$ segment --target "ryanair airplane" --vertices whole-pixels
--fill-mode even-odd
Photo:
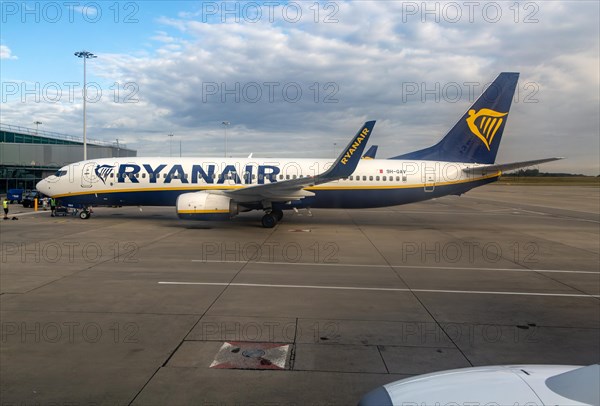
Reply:
[[[500,172],[561,159],[551,158],[504,164],[494,164],[508,116],[519,73],[501,73],[439,143],[428,148],[387,159],[372,159],[369,153],[363,160],[363,152],[373,131],[375,120],[364,124],[335,161],[303,159],[211,158],[112,158],[83,161],[66,166],[36,185],[39,192],[60,200],[61,204],[81,208],[80,218],[90,218],[92,206],[134,205],[139,206],[174,206],[179,218],[199,220],[228,220],[241,212],[263,210],[262,225],[270,229],[282,219],[284,210],[304,208],[363,208],[399,205],[450,195],[459,195],[479,186],[498,180]]]

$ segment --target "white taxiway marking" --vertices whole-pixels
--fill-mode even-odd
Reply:
[[[33,211],[31,212],[23,212],[15,213],[11,214],[9,211],[8,217],[15,216],[17,217],[30,215],[39,214],[43,213],[50,214],[50,211]]]
[[[532,272],[555,273],[590,274],[600,275],[600,272],[588,271],[566,270],[532,269],[498,268],[474,267],[459,267],[437,266],[390,265],[376,264],[355,264],[333,263],[322,263],[316,262],[312,263],[294,262],[259,261],[234,261],[208,260],[203,260],[193,259],[192,262],[203,263],[220,263],[243,264],[278,265],[322,266],[346,267],[394,268],[407,269],[442,270],[456,270],[479,271],[519,272]]]
[[[436,293],[475,294],[502,295],[535,296],[558,297],[575,297],[600,298],[600,295],[576,294],[547,293],[529,292],[488,291],[449,290],[423,289],[391,288],[350,287],[348,286],[329,286],[307,285],[293,285],[271,284],[232,283],[196,282],[178,282],[162,281],[157,284],[168,285],[191,285],[214,286],[251,287],[281,288],[304,289],[342,290],[365,291],[378,291],[401,292]]]

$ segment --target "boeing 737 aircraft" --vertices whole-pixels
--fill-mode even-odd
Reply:
[[[561,159],[551,158],[504,164],[494,164],[509,112],[519,73],[501,73],[460,119],[441,141],[434,146],[388,159],[361,159],[376,121],[366,121],[335,161],[306,159],[210,158],[112,158],[84,161],[65,166],[36,185],[41,193],[61,200],[61,204],[82,207],[80,218],[89,218],[93,206],[133,205],[140,206],[175,206],[179,218],[201,220],[228,220],[241,212],[260,210],[265,212],[261,222],[264,227],[273,227],[283,218],[283,210],[303,208],[359,208],[393,206],[451,195],[459,195],[471,189],[497,180],[504,171]]]

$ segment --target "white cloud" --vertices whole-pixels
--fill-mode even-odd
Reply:
[[[11,59],[15,60],[18,59],[17,56],[13,55],[11,50],[8,46],[4,45],[0,45],[0,59]]]
[[[152,37],[158,46],[151,52],[102,55],[102,61],[88,66],[89,72],[111,84],[133,82],[137,86],[139,103],[115,103],[111,89],[98,103],[88,104],[89,133],[108,140],[125,139],[143,155],[164,154],[167,133],[173,132],[183,140],[185,155],[221,155],[224,119],[232,122],[228,135],[231,151],[236,154],[331,157],[333,142],[343,143],[367,119],[379,119],[372,141],[380,145],[380,157],[384,158],[434,144],[468,107],[466,82],[478,82],[477,93],[501,71],[521,71],[520,98],[514,105],[498,160],[507,161],[559,155],[570,158],[555,165],[560,170],[598,174],[599,127],[598,4],[594,2],[538,3],[537,23],[524,23],[525,10],[520,10],[518,23],[508,7],[514,3],[503,3],[503,20],[492,24],[476,13],[473,22],[423,19],[421,15],[406,15],[403,2],[358,2],[340,2],[336,23],[315,23],[310,17],[294,24],[280,19],[271,24],[264,19],[256,23],[202,23],[197,13],[183,13],[177,18],[161,17]],[[9,103],[4,106],[3,120],[49,114],[58,129],[77,134],[80,130],[81,104],[79,100],[61,107],[55,104]],[[447,99],[441,90],[450,83],[460,84],[464,96],[458,103]],[[405,93],[407,84],[418,84],[420,93],[410,96]],[[302,96],[293,103],[295,85],[302,90]],[[437,87],[438,100],[424,92]],[[537,86],[535,96],[527,83]],[[120,89],[120,97],[128,94],[126,89]],[[254,100],[258,88],[262,96]]]

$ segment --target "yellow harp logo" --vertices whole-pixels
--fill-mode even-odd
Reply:
[[[490,150],[490,146],[496,133],[504,121],[503,117],[509,113],[500,113],[493,110],[484,108],[476,112],[472,109],[467,112],[469,116],[466,121],[472,133],[478,137],[485,145],[488,150]]]

